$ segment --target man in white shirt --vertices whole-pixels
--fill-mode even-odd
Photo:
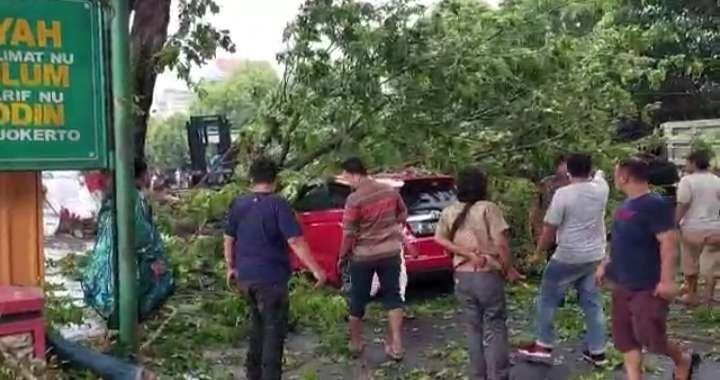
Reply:
[[[720,178],[709,171],[710,163],[710,156],[707,152],[699,151],[691,153],[687,158],[687,170],[689,174],[683,177],[678,185],[676,219],[680,227],[682,236],[682,251],[681,260],[685,283],[686,294],[680,299],[684,302],[692,304],[697,303],[698,282],[699,276],[703,276],[705,280],[704,302],[709,304],[713,302],[713,295],[717,277],[720,272],[720,246],[713,237],[720,234]]]
[[[544,228],[538,243],[534,260],[540,262],[542,253],[556,243],[557,247],[544,272],[537,305],[536,325],[537,329],[535,342],[521,348],[519,353],[530,358],[551,359],[555,337],[553,325],[556,310],[570,288],[575,288],[585,317],[586,335],[583,353],[586,360],[598,366],[606,364],[605,349],[606,340],[604,314],[600,292],[595,279],[595,271],[605,256],[606,242],[606,230],[604,222],[605,211],[609,193],[609,187],[600,170],[592,176],[592,161],[590,156],[585,154],[575,154],[568,156],[567,165],[571,177],[570,184],[557,190],[544,219]]]

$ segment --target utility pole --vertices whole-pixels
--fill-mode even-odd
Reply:
[[[134,209],[136,192],[134,188],[134,168],[133,129],[130,122],[132,109],[132,89],[130,85],[129,48],[129,9],[128,0],[112,0],[111,42],[114,138],[115,160],[115,179],[114,183],[117,236],[119,306],[120,345],[126,350],[133,352],[137,349],[136,329],[138,316],[137,283],[137,263],[134,245]]]

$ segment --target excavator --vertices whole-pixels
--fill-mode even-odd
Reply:
[[[221,186],[229,181],[232,177],[236,163],[232,147],[232,127],[225,115],[206,115],[202,116],[191,116],[186,125],[191,164],[191,183],[192,187],[201,186]]]

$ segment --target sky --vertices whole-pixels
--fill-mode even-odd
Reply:
[[[218,29],[228,29],[236,46],[236,51],[233,55],[226,52],[219,52],[218,57],[230,57],[248,60],[268,61],[275,64],[275,57],[277,53],[283,50],[282,34],[286,26],[297,15],[299,7],[305,0],[216,0],[222,11],[211,19]],[[159,77],[156,92],[159,96],[165,88],[184,88],[183,82],[178,81],[173,73],[164,73]],[[437,0],[420,0],[420,2],[429,5]],[[499,0],[485,0],[489,3],[496,5]],[[177,25],[170,25],[171,32]]]

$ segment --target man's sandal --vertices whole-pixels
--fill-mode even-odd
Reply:
[[[356,359],[362,356],[364,352],[365,346],[365,344],[361,344],[357,346],[350,343],[349,346],[350,355],[354,358]]]
[[[387,342],[387,340],[384,340],[384,342],[385,352],[388,357],[394,361],[399,362],[403,360],[404,358],[404,352],[402,351],[397,352],[393,350],[393,349]]]

